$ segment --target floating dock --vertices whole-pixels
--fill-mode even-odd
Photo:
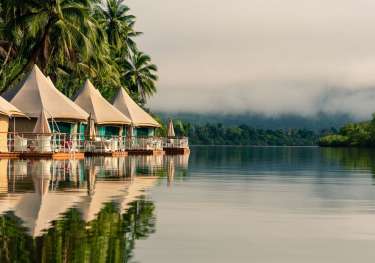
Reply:
[[[188,154],[190,153],[190,149],[188,148],[165,148],[163,149],[167,155],[179,155]]]
[[[131,150],[127,150],[128,154],[131,155],[164,155],[165,153],[165,151],[160,149],[135,149]]]
[[[113,152],[85,152],[84,155],[88,157],[98,156],[115,157],[123,157],[128,156],[128,152],[126,151],[117,151]]]

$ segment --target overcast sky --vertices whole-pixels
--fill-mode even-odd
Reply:
[[[145,33],[139,40],[141,48],[151,55],[159,70],[158,94],[149,101],[153,110],[208,112],[238,112],[249,111],[270,114],[290,113],[313,114],[318,111],[333,112],[348,112],[367,119],[375,109],[375,0],[234,0],[230,1],[210,0],[128,0],[127,3],[137,17],[136,28]]]

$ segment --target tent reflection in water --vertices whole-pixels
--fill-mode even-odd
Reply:
[[[33,237],[37,237],[43,235],[43,231],[51,227],[51,222],[58,219],[65,212],[81,199],[80,198],[86,193],[80,192],[74,192],[72,191],[60,193],[56,192],[49,192],[49,187],[51,179],[51,172],[52,160],[39,160],[31,162],[31,174],[35,192],[22,194],[17,204],[14,208],[15,215],[21,219],[29,231],[29,234]]]
[[[169,185],[173,182],[175,173],[175,166],[173,158],[169,158],[168,164],[167,177],[168,185]]]
[[[95,219],[97,215],[104,206],[107,203],[111,202],[116,199],[122,196],[126,193],[125,191],[129,184],[129,181],[115,181],[97,180],[96,177],[95,169],[89,169],[89,173],[87,179],[87,183],[88,191],[89,195],[83,198],[81,202],[77,206],[78,210],[81,212],[82,218],[85,222],[89,222]]]
[[[125,195],[124,195],[118,200],[121,214],[125,213],[130,207],[130,204],[135,201],[140,197],[145,194],[145,191],[151,188],[156,184],[158,177],[154,176],[143,176],[141,177],[137,176],[132,179],[131,183],[128,188]]]
[[[0,159],[0,194],[4,194],[8,193],[8,160],[6,159]]]
[[[17,201],[17,198],[12,196],[8,195],[8,186],[9,182],[8,169],[8,162],[10,162],[6,159],[0,159],[0,216],[8,211],[12,210],[12,209]]]
[[[129,178],[130,180],[111,181],[109,180],[97,179],[94,166],[90,166],[87,178],[87,188],[88,196],[81,199],[84,200],[77,205],[78,210],[81,212],[82,218],[86,223],[94,220],[106,203],[113,202],[117,203],[119,206],[120,212],[123,213],[128,209],[130,203],[134,201],[139,197],[144,194],[144,190],[151,188],[157,182],[157,177],[153,177],[149,176],[145,177],[139,177]]]

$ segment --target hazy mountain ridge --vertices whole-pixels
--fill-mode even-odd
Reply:
[[[223,124],[225,126],[237,126],[243,124],[256,128],[265,129],[307,129],[315,131],[319,131],[331,128],[339,128],[349,122],[359,121],[359,119],[347,114],[329,114],[321,113],[310,117],[300,116],[296,114],[288,114],[276,116],[268,116],[260,114],[251,113],[235,114],[220,114],[206,113],[202,114],[183,112],[185,113],[171,113],[159,112],[156,114],[164,120],[171,118],[176,120],[180,120],[194,124],[219,123]]]

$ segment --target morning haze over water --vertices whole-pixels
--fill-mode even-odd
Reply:
[[[57,261],[74,262],[229,262],[352,262],[360,256],[364,262],[370,262],[373,257],[372,246],[375,237],[374,216],[374,150],[324,149],[313,147],[193,147],[190,156],[163,156],[108,158],[92,158],[81,161],[46,161],[0,160],[1,190],[0,200],[1,262],[53,262]]]

